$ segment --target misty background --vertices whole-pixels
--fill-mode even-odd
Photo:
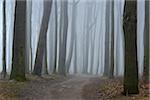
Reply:
[[[86,9],[88,6],[92,8],[89,11],[91,15],[90,22],[93,22],[95,15],[97,18],[95,25],[96,27],[90,31],[90,35],[89,42],[94,33],[94,60],[92,70],[93,68],[93,73],[91,74],[96,74],[97,67],[98,65],[98,73],[99,75],[103,75],[104,70],[105,50],[105,26],[106,0],[79,0],[78,4],[76,5],[77,9],[76,18],[76,30],[77,42],[76,40],[77,48],[77,54],[72,56],[74,60],[74,56],[78,57],[77,58],[77,71],[80,75],[82,73],[83,65],[83,53],[84,55],[83,49],[85,49],[85,44],[83,40],[86,38],[86,34],[84,25],[85,23],[85,13]],[[115,60],[114,58],[115,64],[115,75],[117,69],[119,75],[123,75],[124,67],[124,36],[122,27],[124,2],[124,0],[115,0],[114,5],[115,3],[114,14],[114,27],[115,33],[114,38],[115,36],[114,54]],[[14,20],[15,0],[6,0],[6,31],[7,36],[6,43],[6,53],[7,63],[6,63],[8,73],[10,73],[11,69],[12,59],[12,50],[13,34]],[[33,55],[32,64],[34,65],[35,58],[37,45],[39,34],[41,22],[43,11],[43,4],[42,0],[32,0],[32,51]],[[144,22],[144,15],[145,11],[144,1],[140,0],[138,0],[138,14],[137,39],[138,53],[138,57],[139,73],[143,72],[143,55],[144,53],[143,48],[143,44]],[[55,20],[54,12],[55,8],[53,3],[52,10],[52,12],[50,18],[48,31],[47,38],[48,63],[48,67],[49,73],[51,73],[53,68],[52,67],[54,63],[54,52],[55,27],[55,23],[54,18]],[[2,71],[2,51],[3,43],[2,45],[3,35],[3,0],[0,0],[0,71]],[[68,7],[68,18],[69,25],[68,29],[67,46],[67,58],[69,51],[71,38],[71,34],[72,8],[72,0],[69,0]],[[91,52],[91,46],[89,46],[88,72],[89,70],[90,72],[90,64],[91,56],[93,52]],[[70,69],[69,71],[71,75],[74,71],[73,61],[72,59]],[[60,12],[59,5],[59,0],[57,0],[58,2],[58,12]],[[60,17],[59,15],[58,13],[58,17]]]

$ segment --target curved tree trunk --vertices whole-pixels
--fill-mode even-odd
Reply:
[[[126,0],[125,2],[124,15],[124,21],[123,26],[124,30],[125,42],[125,63],[124,80],[124,93],[125,95],[132,94],[137,94],[139,93],[138,86],[138,72],[137,55],[137,2],[136,0],[130,1]]]
[[[46,49],[47,45],[47,35],[48,25],[50,17],[51,10],[52,4],[52,0],[44,0],[44,11],[42,21],[40,32],[38,45],[37,50],[37,52],[35,61],[35,65],[33,74],[40,76],[41,76],[42,70],[42,66],[44,53],[47,53],[47,47]],[[47,62],[47,56],[46,59],[45,59]],[[46,56],[48,55],[44,55]]]

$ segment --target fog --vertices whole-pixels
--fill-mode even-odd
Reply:
[[[76,32],[77,40],[75,41],[77,45],[77,53],[75,56],[74,49],[73,52],[73,57],[71,61],[71,65],[69,71],[70,75],[74,73],[74,61],[76,55],[77,62],[77,72],[78,74],[82,74],[84,58],[83,55],[85,54],[84,49],[86,49],[86,45],[89,45],[89,55],[87,63],[88,63],[88,72],[90,72],[91,63],[92,55],[94,54],[93,60],[92,73],[92,74],[96,74],[97,70],[97,65],[98,67],[98,74],[103,76],[104,70],[105,48],[105,21],[106,15],[105,17],[106,9],[106,0],[79,0],[76,6],[77,11],[76,16]],[[115,76],[118,69],[118,75],[123,75],[124,69],[124,36],[122,27],[123,16],[124,0],[115,0],[114,4],[114,56]],[[7,50],[7,70],[10,74],[11,69],[12,59],[12,48],[13,36],[14,18],[15,0],[6,0],[6,10],[7,30],[7,38],[6,42],[7,42],[6,48]],[[32,0],[32,50],[33,56],[32,63],[34,67],[35,55],[36,57],[36,51],[39,34],[43,10],[42,0]],[[144,6],[144,1],[140,0],[138,0],[138,16],[137,35],[138,57],[139,73],[141,74],[143,71],[143,52],[144,54],[143,47],[143,43],[144,21],[144,11],[145,7]],[[49,73],[51,73],[53,68],[52,67],[54,63],[54,55],[55,27],[55,15],[54,17],[55,9],[54,5],[53,3],[52,9],[52,13],[50,17],[49,26],[47,34],[47,38],[48,64]],[[69,25],[68,29],[67,46],[67,59],[69,54],[71,39],[71,34],[72,10],[72,0],[69,0],[68,7],[68,18]],[[3,43],[2,45],[3,33],[3,17],[2,5],[3,0],[0,0],[0,71],[2,71],[2,53],[3,55],[2,49]],[[96,16],[95,27],[90,30],[89,35],[88,43],[85,43],[86,36],[89,29],[85,29],[85,21],[87,16],[85,16],[85,12],[87,11],[87,7],[91,7],[90,11],[88,11],[89,13],[89,23],[92,23],[94,20],[94,16]],[[90,45],[92,37],[94,38],[94,52],[91,52],[92,48]],[[58,4],[58,12],[60,12],[59,5],[59,1]],[[59,13],[58,15],[58,19],[60,17]]]

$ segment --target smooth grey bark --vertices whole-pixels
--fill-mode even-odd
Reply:
[[[100,53],[101,52],[98,52],[97,56],[98,54],[98,57],[96,65],[96,74],[98,74],[99,67],[100,63],[100,55],[99,57]],[[100,50],[100,42],[98,45],[98,51],[101,51]],[[102,29],[102,23],[100,23],[100,27],[98,28]],[[99,40],[101,36],[99,33]],[[100,20],[102,21],[102,19],[103,21],[102,16]]]
[[[119,76],[119,69],[120,65],[119,67],[119,61],[118,63],[119,60],[118,59],[120,58],[119,55],[121,54],[117,53],[120,51],[117,49],[121,47],[117,44],[116,45],[116,49],[117,47],[116,53],[116,76]],[[119,36],[118,35],[119,31],[117,29],[117,33],[116,40],[118,43]],[[117,59],[118,56],[119,58]]]
[[[61,67],[61,62],[60,59],[61,61],[61,57],[62,43],[62,30],[61,32],[62,28],[62,21],[63,23],[62,19],[63,21],[62,15],[63,17],[62,12],[63,14],[62,10],[63,12],[62,7],[62,3],[60,6],[60,12],[59,23],[60,21],[59,28],[59,33],[58,31],[59,37],[59,56],[58,65],[58,69],[57,72],[59,72],[59,69],[62,69],[60,68],[59,67]]]
[[[53,71],[55,67],[54,68],[55,60],[55,54],[57,51],[58,50],[55,51],[55,46],[58,46],[56,45],[55,44],[55,33],[56,35],[55,28],[55,18],[54,14],[53,16],[54,12],[52,12],[52,16],[50,21],[49,26],[51,26],[49,33],[50,33],[50,40],[46,42],[49,42],[50,48],[50,53],[51,51],[50,56],[50,60],[48,60],[49,62],[49,71],[52,72],[53,72]],[[54,2],[53,5],[56,5],[54,3],[56,2]],[[53,8],[52,7],[52,9],[53,9]]]
[[[66,70],[68,74],[69,70],[69,69],[71,65],[71,63],[73,56],[73,51],[75,51],[76,47],[75,48],[76,43],[75,39],[76,37],[75,38],[76,32],[76,22],[77,10],[76,6],[77,4],[75,0],[73,0],[72,11],[72,17],[71,30],[71,38],[70,45],[69,54],[68,58],[66,62]],[[75,73],[77,72],[76,69],[77,71],[77,66],[74,65]],[[76,56],[75,54],[74,56]]]
[[[124,95],[133,94],[137,94],[139,93],[138,86],[138,70],[137,53],[137,0],[133,0],[131,1],[125,0],[124,14],[123,25],[125,40],[125,63],[124,80]]]
[[[3,78],[5,78],[7,73],[6,68],[6,2],[7,1],[3,0],[3,67],[2,72]]]
[[[24,81],[26,80],[25,75],[25,52],[26,48],[25,50],[26,33],[26,0],[21,0],[23,1],[17,0],[16,3],[15,13],[14,32],[13,50],[12,68],[11,75],[10,74],[10,79],[13,79],[19,81]]]
[[[43,73],[44,75],[48,75],[48,67],[47,67],[47,56],[46,55],[47,55],[45,51],[43,56],[43,64],[42,64],[42,67],[43,67]],[[45,50],[46,51],[46,50]]]
[[[100,58],[99,54],[100,56],[100,52],[98,52],[98,59],[97,58],[96,69],[96,74],[98,75],[99,68],[100,62],[99,63]],[[98,44],[98,51],[100,50],[100,44]],[[100,34],[99,37],[100,39]]]
[[[145,3],[145,22],[144,37],[144,72],[143,70],[144,82],[145,84],[149,84],[150,81],[149,80],[150,71],[149,66],[150,68],[149,61],[149,33],[150,35],[149,31],[150,23],[149,16],[150,18],[149,14],[150,10],[149,12],[150,6],[149,8],[150,2],[150,1],[146,0]]]
[[[53,73],[56,73],[57,63],[57,38],[58,34],[57,30],[58,28],[58,24],[57,19],[58,21],[57,10],[57,1],[55,1],[55,49],[54,62],[54,66]]]
[[[97,15],[98,17],[96,10],[96,4],[92,6],[95,6],[93,7],[94,17],[93,24],[92,22],[91,29],[94,31],[92,32],[91,33],[91,58],[90,71],[91,75],[93,72],[94,58],[95,42],[95,39],[96,29]]]
[[[90,33],[90,29],[89,31],[90,26],[90,22],[89,22],[91,18],[91,12],[90,14],[91,8],[89,2],[87,5],[87,17],[86,15],[87,18],[86,31],[85,35],[86,33],[85,37],[86,35],[86,39],[85,42],[86,40],[85,51],[85,73],[88,73],[88,68],[89,54],[89,40],[90,36],[89,38]]]
[[[114,76],[114,0],[112,0],[111,3],[112,7],[111,5],[112,9],[111,10],[111,20],[112,18],[111,23],[111,58],[110,71],[109,78],[113,78]]]
[[[104,68],[104,76],[109,76],[110,68],[111,64],[110,66],[110,50],[109,52],[110,48],[110,13],[111,7],[110,9],[111,5],[110,7],[111,2],[112,1],[108,0],[106,2],[106,14],[105,12],[106,16],[105,19],[106,17],[105,21],[106,25],[105,31],[106,29],[105,34],[105,61],[104,65],[105,63]]]
[[[116,24],[117,31],[116,32],[116,52],[115,50],[116,54],[115,55],[116,57],[114,62],[116,62],[115,67],[116,67],[115,70],[116,70],[115,75],[118,76],[119,76],[120,72],[119,74],[119,70],[121,66],[120,65],[120,61],[119,61],[121,58],[120,54],[119,51],[120,53],[120,48],[121,48],[119,44],[121,44],[118,42],[121,42],[120,39],[121,38],[123,37],[120,37],[120,32],[122,32],[122,29],[120,30],[121,27],[119,28],[120,25],[122,25],[122,16],[121,18],[122,13],[121,4],[120,6],[118,9],[118,16],[120,16],[118,20],[121,20],[117,22],[120,22]],[[120,5],[121,3],[122,2],[119,3]],[[122,42],[121,45],[123,45]],[[123,64],[122,63],[122,65],[123,65]]]
[[[98,51],[98,57],[96,65],[96,75],[98,75],[99,65],[100,65],[99,61],[100,59],[99,55],[100,53]],[[100,50],[100,45],[98,45],[98,50]]]
[[[65,64],[66,60],[66,49],[67,41],[67,37],[68,31],[67,33],[68,29],[68,1],[66,0],[65,1],[61,1],[61,10],[60,14],[61,12],[60,19],[61,17],[60,24],[60,32],[59,30],[60,34],[59,32],[60,36],[60,45],[59,56],[59,60],[58,73],[62,75],[66,75],[66,68]]]
[[[85,62],[85,55],[87,55],[85,54],[85,45],[86,45],[86,42],[85,41],[86,41],[86,37],[85,36],[86,36],[86,17],[84,18],[84,31],[83,31],[84,37],[83,37],[83,69],[82,69],[82,73],[87,73],[86,66],[85,65],[86,62]],[[87,12],[86,11],[84,12],[84,16],[86,16],[86,14]],[[86,10],[86,9],[85,9]]]
[[[78,69],[77,68],[77,34],[75,34],[75,38],[74,36],[75,40],[74,45],[74,73],[77,73]]]
[[[86,19],[85,26],[86,30],[85,28],[85,36],[84,40],[85,44],[84,52],[82,53],[84,53],[83,62],[84,66],[83,64],[83,73],[87,74],[88,72],[88,68],[89,54],[89,41],[90,35],[89,37],[92,25],[90,21],[91,19],[91,12],[90,14],[91,10],[91,6],[89,2],[87,2],[87,7],[85,15]]]
[[[31,30],[32,32],[31,27],[32,22],[31,24],[32,20],[31,22],[32,12],[32,1],[30,0],[28,1],[27,2],[27,11],[26,9],[27,13],[26,11],[27,15],[27,24],[26,25],[27,31],[26,38],[27,36],[26,41],[26,73],[30,73],[30,70],[32,73],[32,35]]]
[[[44,8],[43,12],[44,11],[43,13],[42,22],[40,30],[39,40],[38,43],[36,56],[34,69],[33,74],[40,76],[41,76],[42,70],[42,64],[44,53],[45,51],[46,55],[45,54],[46,58],[46,64],[47,62],[47,33],[49,21],[51,12],[52,4],[52,0],[44,0]]]
[[[74,36],[74,73],[77,73],[78,69],[77,68],[77,35],[76,31],[74,32],[75,33]],[[77,17],[78,12],[77,14],[77,7],[74,7],[74,11],[72,12],[75,12],[75,17],[76,15]],[[74,19],[75,23],[75,30],[76,30],[76,20],[77,20],[76,17]],[[75,2],[74,6],[77,5],[80,0],[79,0]]]

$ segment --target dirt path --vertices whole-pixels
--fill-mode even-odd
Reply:
[[[52,98],[52,100],[83,100],[82,95],[83,88],[85,85],[90,83],[90,78],[91,80],[92,76],[85,76],[81,75],[83,76],[74,76],[68,80],[60,83],[58,83],[54,85],[50,88],[50,98]]]
[[[4,81],[4,84],[0,82],[0,95],[0,100],[36,100],[83,100],[82,96],[83,88],[86,84],[90,84],[90,79],[94,76],[80,75],[75,75],[71,76],[63,77],[59,76],[55,76],[52,78],[44,78],[35,77],[24,83],[7,82],[5,83]],[[3,94],[1,94],[2,93],[3,91]],[[31,77],[30,75],[29,77]],[[4,87],[6,88],[3,88]],[[9,95],[10,94],[12,95]],[[7,97],[9,98],[6,98]]]
[[[32,76],[28,76],[29,80],[25,82],[24,82],[4,81],[0,80],[0,100],[148,100],[148,97],[144,95],[141,93],[140,95],[132,97],[126,97],[120,94],[123,90],[122,83],[120,80],[120,78],[114,79],[112,80],[101,77],[88,75],[74,75],[65,77],[54,75],[55,76],[50,75],[52,76],[40,77]]]

